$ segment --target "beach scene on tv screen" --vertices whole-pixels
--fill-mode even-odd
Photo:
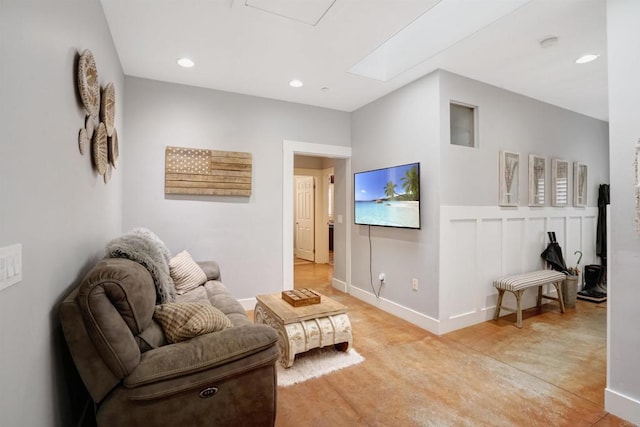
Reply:
[[[405,165],[365,172],[356,173],[354,178],[355,214],[355,223],[360,224],[415,228],[420,228],[419,196],[420,198],[419,179],[419,163]]]

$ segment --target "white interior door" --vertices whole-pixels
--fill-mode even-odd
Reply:
[[[311,261],[314,261],[315,245],[315,232],[314,228],[315,216],[314,217],[315,208],[314,177],[310,176],[295,176],[295,253],[296,257]]]

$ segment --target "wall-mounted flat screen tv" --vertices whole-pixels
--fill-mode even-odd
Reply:
[[[354,212],[355,224],[420,229],[420,163],[415,163],[368,171],[354,173]]]

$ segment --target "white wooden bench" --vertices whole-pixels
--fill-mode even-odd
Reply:
[[[565,312],[564,302],[562,296],[561,285],[567,277],[563,273],[551,270],[540,270],[538,271],[503,277],[494,281],[494,286],[498,291],[498,297],[494,316],[494,320],[498,320],[501,309],[517,313],[517,327],[522,328],[522,317],[521,298],[524,291],[531,287],[538,286],[537,308],[541,307],[542,298],[558,301],[559,302],[561,313]],[[502,306],[502,302],[505,290],[511,292],[515,295],[517,306],[516,310]],[[554,284],[558,297],[553,297],[542,293],[542,287],[548,284]]]

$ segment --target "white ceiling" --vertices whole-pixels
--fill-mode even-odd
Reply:
[[[603,120],[608,120],[606,43],[606,0],[101,0],[126,75],[197,86],[348,111],[352,111],[436,69],[443,69]],[[356,65],[368,61],[393,71],[383,80],[358,75]],[[600,59],[578,66],[574,60],[585,53],[599,53]],[[176,59],[187,56],[195,61],[195,67],[188,69],[177,66]],[[550,36],[558,37],[558,44],[543,49],[538,42]],[[305,82],[302,88],[291,88],[287,83],[294,78]],[[401,37],[422,23],[419,36]],[[380,56],[380,47],[395,45],[395,51]]]

